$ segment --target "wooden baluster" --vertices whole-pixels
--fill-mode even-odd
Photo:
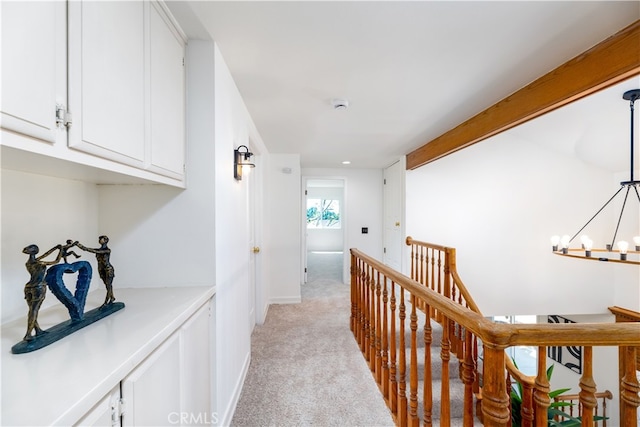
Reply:
[[[472,334],[465,329],[464,332],[463,359],[461,376],[464,386],[464,402],[463,423],[464,427],[473,427],[474,423],[473,385],[475,381],[475,368],[472,353]]]
[[[369,290],[368,265],[363,264],[363,308],[363,328],[362,332],[363,336],[362,343],[362,350],[367,361],[369,360],[369,317],[370,313],[369,300]]]
[[[418,398],[417,394],[418,386],[418,381],[417,344],[417,327],[418,329],[416,309],[417,299],[413,293],[410,298],[411,303],[410,326],[411,335],[410,336],[410,378],[409,419],[409,426],[416,427],[419,425],[419,419],[417,415]]]
[[[390,361],[389,365],[390,385],[390,407],[392,414],[397,414],[397,402],[398,394],[397,376],[396,338],[397,334],[396,325],[396,285],[394,281],[391,281],[390,288],[391,286],[390,310],[391,308],[390,317],[390,329],[389,333],[390,341]]]
[[[428,314],[430,311],[430,306],[426,304],[425,309],[426,314],[423,332],[423,337],[425,346],[424,357],[424,373],[423,396],[423,424],[428,427],[432,426],[433,404],[433,381],[432,376],[431,353],[432,336],[431,319]]]
[[[438,250],[437,263],[437,268],[436,281],[434,290],[440,294],[442,294],[442,280],[443,282],[441,265],[442,263],[441,256],[442,252]],[[435,319],[438,323],[442,323],[442,317],[439,311],[436,311],[435,315]]]
[[[453,326],[451,333],[451,350],[460,360],[464,360],[463,359],[461,351],[463,346],[462,343],[462,326],[457,323],[456,322]],[[448,271],[446,275],[447,279],[450,283],[451,295],[451,300],[455,302],[456,300],[456,290],[455,283],[451,280],[451,276],[450,272],[448,268],[449,263],[447,259],[445,269]]]
[[[360,351],[364,352],[364,337],[363,333],[364,329],[364,283],[362,279],[362,264],[363,260],[358,260],[358,309],[357,316],[358,314],[356,329],[357,340],[360,347]]]
[[[595,396],[597,388],[592,375],[592,367],[593,363],[592,358],[592,346],[583,346],[583,373],[579,383],[581,389],[579,393],[580,411],[580,415],[582,418],[582,426],[593,427],[594,423],[593,419],[594,413],[594,409],[597,405],[597,400]]]
[[[411,244],[410,248],[410,277],[415,280],[415,263],[414,261],[416,246],[415,244]]]
[[[608,395],[605,394],[602,398],[602,417],[604,418],[602,421],[602,425],[603,427],[607,427],[607,400],[608,396],[611,396],[611,397],[608,398],[613,398],[611,392],[607,391],[610,394]]]
[[[417,281],[421,283],[421,284],[425,284],[424,277],[424,270],[425,252],[427,252],[427,248],[421,247],[420,250],[419,269],[418,274],[415,279]]]
[[[406,313],[404,288],[400,287],[399,324],[399,355],[398,404],[398,413],[397,417],[399,426],[403,427],[407,425],[407,408],[406,385],[406,354],[405,331],[405,323]]]
[[[494,347],[483,346],[484,357],[483,361],[484,367],[482,410],[484,427],[507,427],[511,425],[509,408],[510,400],[506,392],[505,367],[505,357],[504,348]]]
[[[435,267],[435,259],[436,261],[435,253],[432,248],[430,251],[430,264],[429,262],[431,272],[430,287],[434,292],[437,288],[436,283],[439,277]],[[432,319],[436,320],[436,309],[432,307],[429,314]]]
[[[540,346],[538,349],[538,354],[543,356],[538,357],[537,372],[537,376],[535,380],[535,390],[533,394],[535,421],[536,427],[547,427],[547,415],[550,404],[549,391],[550,393],[550,385],[546,375],[546,357],[542,357],[546,354],[546,347]]]
[[[521,395],[522,402],[520,416],[521,414],[521,419],[522,427],[534,427],[533,394],[533,390],[532,386],[528,384],[524,384],[522,387],[522,397]]]
[[[441,390],[440,425],[442,427],[448,427],[450,424],[450,387],[449,380],[450,342],[449,338],[451,322],[447,317],[442,316],[442,324],[443,330],[441,342],[441,350],[440,355],[442,366]]]
[[[357,260],[353,252],[350,257],[351,262],[350,265],[350,287],[351,309],[350,325],[350,329],[354,334],[356,330],[357,306],[357,285],[356,264]]]
[[[374,269],[372,265],[368,271],[369,287],[369,311],[369,341],[368,358],[370,370],[373,372],[375,378],[375,361],[376,357],[375,350],[376,318],[376,289]]]
[[[382,384],[382,358],[381,331],[382,327],[381,323],[382,321],[381,302],[382,288],[380,280],[380,272],[376,270],[376,300],[375,345],[375,372],[376,380],[379,385]]]
[[[388,345],[389,347],[388,338],[389,333],[388,322],[388,288],[387,283],[388,279],[383,274],[383,312],[382,329],[381,333],[382,337],[381,348],[381,359],[382,369],[381,382],[383,395],[388,402],[389,399],[389,366]]]
[[[621,425],[628,427],[637,427],[637,413],[640,402],[639,394],[640,390],[640,385],[638,382],[636,371],[636,347],[620,347],[619,350],[623,355],[623,363],[624,375],[621,381],[620,390],[621,400],[620,398],[621,410]]]
[[[473,339],[473,352],[474,368],[476,372],[476,376],[474,384],[474,393],[479,393],[480,389],[481,377],[480,372],[478,372],[478,340],[476,336],[474,334]]]

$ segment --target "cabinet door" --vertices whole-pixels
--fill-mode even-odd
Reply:
[[[120,390],[120,385],[118,385],[90,410],[75,426],[120,426],[119,410]]]
[[[66,105],[66,10],[64,2],[5,2],[0,2],[1,18],[1,55],[2,59],[1,98],[1,128],[51,143],[61,142],[66,145],[66,131],[56,129],[56,103]]]
[[[201,418],[200,422],[207,424],[213,424],[217,423],[212,410],[212,391],[211,370],[212,366],[211,349],[212,337],[210,301],[197,311],[183,326],[180,331],[182,350],[181,376],[182,396],[182,412],[189,414],[200,414]]]
[[[149,169],[155,172],[178,178],[182,177],[184,173],[185,105],[184,40],[177,30],[164,8],[158,3],[152,2],[149,11],[150,79],[150,128],[151,136],[149,162]]]
[[[123,163],[139,167],[144,167],[145,145],[145,15],[146,2],[136,1],[99,2],[95,1],[73,1],[68,3],[69,29],[69,108],[73,115],[74,124],[69,130],[69,147]]]
[[[180,342],[178,334],[174,334],[156,350],[128,376],[122,382],[122,394],[126,407],[122,418],[124,427],[137,425],[148,426],[176,425],[180,418]]]

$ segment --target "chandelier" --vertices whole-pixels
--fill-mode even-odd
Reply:
[[[640,89],[628,90],[623,95],[623,99],[630,101],[630,177],[628,181],[622,181],[619,188],[614,194],[572,237],[568,235],[550,237],[554,254],[590,260],[605,261],[635,264],[640,265],[640,235],[633,237],[631,245],[627,240],[616,240],[623,214],[630,194],[632,199],[637,199],[640,205],[640,180],[634,180],[634,102],[640,98]],[[624,199],[612,239],[604,248],[594,248],[594,242],[586,235],[582,234],[580,238],[581,248],[568,247],[613,199],[620,194],[624,194]],[[637,224],[640,224],[639,218]]]

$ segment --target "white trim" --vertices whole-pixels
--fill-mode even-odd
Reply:
[[[294,297],[279,297],[273,298],[269,300],[269,304],[294,304],[301,303],[301,297],[296,296]]]
[[[231,425],[231,422],[235,413],[248,372],[249,367],[250,363],[250,351],[246,356],[243,365],[243,369],[238,381],[235,386],[233,391],[229,405],[225,411],[223,417],[218,419],[218,426],[227,426]]]

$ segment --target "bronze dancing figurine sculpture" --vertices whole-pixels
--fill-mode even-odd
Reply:
[[[57,264],[62,256],[61,245],[57,245],[40,256],[36,257],[39,251],[38,245],[32,244],[24,248],[22,252],[29,255],[29,257],[25,265],[27,270],[30,274],[30,280],[25,284],[24,291],[25,299],[29,308],[27,319],[27,331],[24,337],[24,341],[29,341],[35,338],[32,333],[35,329],[35,336],[38,336],[44,332],[40,327],[37,320],[39,310],[45,298],[46,294],[45,274],[47,266]],[[56,250],[59,250],[57,257],[54,261],[43,261],[43,257],[44,259]]]
[[[113,303],[115,299],[113,292],[112,284],[115,273],[114,267],[110,264],[110,257],[111,251],[107,245],[110,239],[105,235],[99,236],[100,247],[95,249],[86,247],[77,241],[73,244],[84,251],[90,252],[96,254],[96,259],[98,263],[98,269],[99,275],[105,285],[107,293],[105,298],[104,305]]]
[[[32,244],[27,246],[21,251],[29,256],[25,266],[30,275],[30,279],[24,286],[25,299],[29,308],[27,318],[27,331],[22,341],[12,347],[12,353],[17,354],[34,351],[50,344],[86,326],[123,308],[125,303],[115,301],[113,290],[114,269],[110,262],[111,250],[107,245],[110,239],[105,235],[101,235],[98,240],[101,246],[97,248],[89,248],[76,241],[68,239],[64,245],[58,244],[40,256],[36,256],[39,252],[38,245]],[[92,273],[91,264],[87,261],[76,261],[68,264],[67,258],[73,255],[76,259],[81,257],[70,249],[74,247],[95,254],[100,277],[105,285],[107,293],[103,305],[85,313],[84,308],[90,285]],[[46,295],[47,286],[68,311],[71,318],[46,330],[41,328],[38,322],[38,313]],[[67,287],[62,276],[66,274],[74,274],[77,273],[75,289],[73,295]],[[58,250],[56,259],[48,261],[44,259]]]

